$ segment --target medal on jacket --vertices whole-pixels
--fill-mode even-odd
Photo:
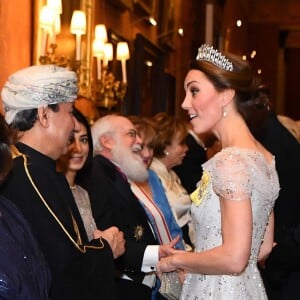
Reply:
[[[142,238],[144,234],[144,229],[141,225],[137,225],[135,228],[134,236],[137,241],[142,239]]]

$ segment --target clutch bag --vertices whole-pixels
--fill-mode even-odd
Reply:
[[[178,277],[178,276],[177,272],[173,272],[163,273],[161,279],[161,285],[159,290],[160,294],[164,296],[166,299],[171,300],[177,300],[180,298],[182,287],[182,285]]]

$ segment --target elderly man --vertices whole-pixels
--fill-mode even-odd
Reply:
[[[98,228],[103,229],[113,225],[118,226],[124,233],[126,241],[126,249],[124,255],[116,260],[116,266],[119,276],[117,280],[117,299],[144,300],[151,298],[151,290],[155,282],[155,268],[159,258],[174,252],[173,246],[178,242],[179,238],[174,239],[170,244],[158,246],[155,239],[146,214],[143,208],[131,190],[128,180],[143,182],[147,179],[147,170],[140,155],[142,147],[142,141],[132,123],[126,117],[115,115],[107,115],[97,120],[91,128],[94,148],[94,157],[89,176],[85,178],[83,186],[89,191],[93,213]]]
[[[51,290],[49,295],[51,299],[115,299],[114,267],[112,250],[107,242],[102,238],[95,239],[89,242],[78,210],[70,189],[64,175],[56,172],[56,159],[66,150],[68,139],[72,133],[78,126],[72,114],[73,102],[77,96],[77,81],[75,73],[64,68],[48,65],[44,66],[34,66],[23,69],[11,75],[3,88],[1,93],[4,106],[6,120],[8,124],[19,131],[19,140],[14,149],[14,164],[13,169],[1,192],[18,206],[29,223],[50,268],[52,279]],[[112,239],[109,244],[113,244],[114,240],[119,238],[119,232],[115,227],[111,233]]]

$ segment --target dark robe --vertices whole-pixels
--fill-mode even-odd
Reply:
[[[29,300],[44,300],[49,299],[50,283],[50,271],[34,237],[27,222],[18,209],[12,202],[0,196],[0,299]]]
[[[50,268],[52,280],[50,297],[54,300],[61,299],[65,300],[84,299],[115,299],[114,267],[112,251],[107,243],[103,239],[104,247],[99,250],[100,240],[94,240],[89,243],[81,218],[70,189],[64,175],[56,172],[56,162],[48,157],[21,143],[17,145],[18,150],[27,156],[27,164],[32,180],[49,207],[45,205],[25,173],[24,159],[21,155],[14,159],[13,169],[2,188],[2,193],[17,205],[29,223]],[[94,249],[88,248],[84,254],[75,246],[78,237],[73,227],[78,227],[82,244],[98,247]],[[50,212],[50,208],[61,223],[61,226]],[[75,241],[74,245],[71,239]]]
[[[275,222],[275,234],[274,239],[277,244],[273,249],[266,262],[266,269],[262,271],[268,296],[270,300],[285,299],[293,300],[294,299],[299,299],[300,273],[300,183],[299,179],[300,169],[300,145],[293,135],[280,123],[275,114],[272,111],[268,116],[265,125],[254,133],[256,137],[269,151],[275,155],[276,167],[278,174],[280,186],[280,192],[275,204],[274,210]]]
[[[149,221],[143,208],[139,201],[133,193],[128,182],[113,163],[101,155],[97,155],[93,158],[92,167],[89,174],[81,184],[89,193],[93,214],[98,228],[103,230],[111,226],[117,226],[124,234],[126,242],[126,249],[124,254],[116,260],[116,267],[118,271],[130,277],[133,281],[131,282],[127,280],[122,281],[118,280],[118,293],[124,295],[127,286],[130,285],[130,293],[134,292],[134,294],[128,295],[128,299],[141,299],[146,300],[146,294],[150,296],[151,290],[145,293],[141,292],[141,283],[145,275],[141,270],[144,253],[147,245],[154,245],[158,244],[149,225]]]
[[[188,193],[192,193],[196,188],[197,184],[200,180],[202,176],[202,164],[207,161],[207,157],[206,150],[197,142],[193,136],[189,133],[186,139],[186,143],[188,147],[188,150],[181,164],[172,168],[176,173],[180,179],[181,183]]]

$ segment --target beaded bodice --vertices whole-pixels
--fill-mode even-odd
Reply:
[[[265,231],[269,216],[279,192],[279,186],[277,174],[275,168],[275,159],[271,163],[267,163],[263,155],[259,152],[251,150],[234,148],[227,148],[218,153],[203,165],[204,174],[199,184],[198,188],[193,195],[192,216],[196,234],[195,251],[200,252],[217,246],[222,244],[220,205],[219,195],[225,198],[237,201],[245,199],[251,199],[253,222],[252,243],[250,260],[248,265],[244,272],[239,276],[217,275],[210,276],[195,274],[187,276],[181,299],[265,299],[265,294],[261,279],[256,265],[260,247]],[[262,289],[256,288],[256,292],[253,295],[253,282]]]

